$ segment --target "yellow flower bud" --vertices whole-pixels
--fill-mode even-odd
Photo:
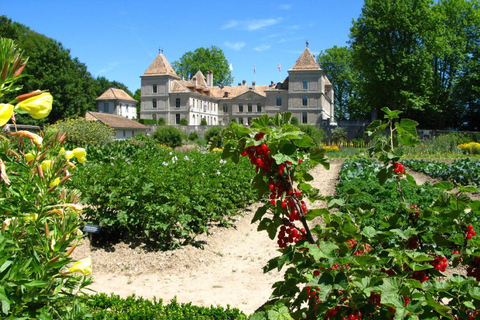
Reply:
[[[14,106],[9,104],[0,104],[0,126],[2,126],[6,124],[11,118],[13,114]]]
[[[38,219],[38,214],[34,213],[29,213],[31,214],[27,214],[25,217],[25,219],[35,221]]]
[[[74,263],[73,266],[68,269],[69,272],[71,273],[75,272],[79,272],[83,274],[84,276],[89,275],[92,273],[91,258],[84,258],[86,259],[82,259]]]
[[[50,93],[46,92],[42,93],[34,96],[28,99],[22,101],[17,104],[16,107],[17,108],[28,112],[32,118],[37,119],[42,119],[48,116],[52,108],[53,98]]]
[[[54,180],[49,183],[49,187],[51,188],[58,185],[60,182],[60,178],[58,177],[57,176]]]
[[[26,155],[25,153],[25,158],[27,161],[28,162],[32,161],[35,157],[32,155],[34,154],[28,153]]]

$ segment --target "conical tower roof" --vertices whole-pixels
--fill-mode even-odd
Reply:
[[[162,53],[159,53],[158,55],[152,63],[148,68],[143,75],[144,76],[148,76],[169,75],[178,78],[180,78],[178,76],[165,57]]]
[[[307,46],[291,70],[321,70],[321,69],[308,48]]]

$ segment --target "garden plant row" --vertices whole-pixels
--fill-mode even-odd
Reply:
[[[207,232],[209,224],[215,221],[228,224],[233,215],[238,213],[238,209],[253,201],[256,197],[248,185],[253,175],[242,169],[247,163],[243,162],[236,166],[221,159],[220,153],[200,152],[176,152],[169,148],[159,146],[153,139],[145,138],[140,140],[120,141],[101,147],[88,147],[89,162],[79,168],[78,176],[70,187],[80,190],[82,202],[91,204],[84,210],[86,222],[101,225],[103,235],[120,238],[136,237],[163,249],[169,249],[191,240],[198,234]]]
[[[415,171],[421,172],[435,178],[440,178],[443,180],[448,180],[463,185],[480,185],[480,161],[474,161],[467,158],[454,160],[451,164],[449,164],[437,161],[428,160],[419,160],[409,159],[404,161],[405,165]]]

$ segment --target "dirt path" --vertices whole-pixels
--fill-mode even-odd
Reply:
[[[253,205],[235,224],[235,228],[214,228],[210,236],[198,237],[206,242],[203,250],[192,246],[188,246],[168,252],[147,252],[139,248],[132,248],[122,243],[106,249],[90,250],[88,239],[75,252],[75,258],[92,257],[94,283],[90,288],[98,292],[114,293],[124,297],[134,294],[147,298],[162,298],[166,303],[176,296],[179,302],[191,302],[195,305],[208,306],[213,305],[230,306],[238,308],[247,314],[251,314],[269,298],[272,284],[281,279],[282,275],[275,271],[264,275],[262,267],[272,258],[278,255],[276,241],[270,240],[266,232],[257,232],[257,224],[250,223],[258,205]],[[328,171],[319,165],[311,171],[315,179],[312,184],[324,195],[333,195],[342,161],[333,161]]]

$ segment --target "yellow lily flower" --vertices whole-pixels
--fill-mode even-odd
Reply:
[[[83,209],[80,205],[76,204],[63,204],[63,206],[74,210],[77,212],[82,212],[83,210]]]
[[[10,135],[19,135],[23,137],[26,137],[32,140],[37,146],[41,146],[43,141],[43,138],[36,134],[28,131],[21,130],[16,132],[8,133]]]
[[[9,104],[0,104],[0,126],[2,126],[6,124],[11,118],[13,114],[14,108],[14,106]]]
[[[73,153],[73,155],[78,159],[76,160],[80,163],[84,163],[86,160],[86,152],[84,148],[76,148],[72,151]]]
[[[31,214],[28,214],[24,217],[28,220],[36,221],[38,218],[38,214],[34,213],[29,213]]]
[[[27,161],[28,162],[32,161],[35,157],[34,157],[32,153],[27,153],[26,155],[25,153],[25,158]]]
[[[74,263],[73,266],[68,269],[69,272],[71,273],[75,272],[79,272],[83,274],[84,276],[89,275],[92,273],[91,259],[90,257],[88,258],[82,259]]]
[[[44,160],[43,162],[42,160],[41,167],[44,172],[47,172],[49,169],[53,167],[53,164],[52,160]]]
[[[8,177],[6,172],[6,168],[5,164],[1,158],[0,160],[0,180],[3,180],[5,184],[10,185],[11,183],[11,182]]]
[[[40,93],[18,103],[15,108],[17,108],[28,112],[32,118],[37,119],[42,119],[48,116],[52,108],[53,98],[51,94],[47,92]]]

